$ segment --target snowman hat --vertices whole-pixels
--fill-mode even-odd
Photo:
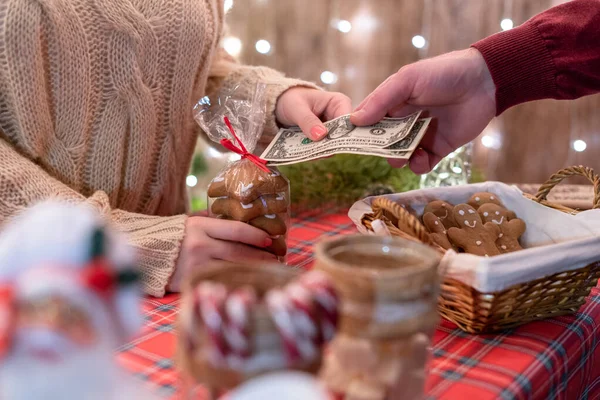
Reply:
[[[122,236],[108,227],[98,213],[90,206],[83,204],[76,205],[48,200],[29,209],[11,221],[0,234],[0,301],[5,307],[0,306],[0,337],[3,326],[9,326],[10,312],[5,309],[13,302],[53,294],[62,296],[85,309],[93,321],[98,307],[104,307],[114,325],[111,330],[119,332],[117,338],[120,344],[132,337],[141,326],[140,303],[140,291],[137,282],[138,273],[135,267],[135,254]]]

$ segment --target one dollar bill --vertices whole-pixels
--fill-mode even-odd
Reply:
[[[260,157],[270,162],[288,162],[310,158],[316,154],[331,150],[350,147],[355,148],[374,148],[383,149],[403,140],[409,135],[413,126],[421,113],[417,112],[406,117],[400,118],[386,118],[374,125],[365,127],[359,127],[351,124],[349,114],[324,123],[329,132],[325,138],[317,142],[310,140],[298,127],[281,129]]]
[[[273,160],[267,159],[269,165],[273,166],[293,164],[310,161],[326,157],[337,154],[354,154],[376,156],[393,159],[409,159],[412,154],[417,148],[419,144],[426,132],[432,118],[417,119],[406,134],[399,140],[385,147],[373,146],[347,145],[330,146],[320,151],[309,152],[305,157]],[[263,152],[263,159],[265,154]]]

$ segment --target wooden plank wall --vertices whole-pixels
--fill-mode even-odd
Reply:
[[[240,38],[243,44],[240,60],[249,64],[271,66],[292,76],[318,82],[322,71],[329,70],[338,74],[338,82],[327,88],[347,93],[356,105],[384,79],[404,65],[423,58],[467,47],[477,40],[500,30],[500,21],[507,17],[520,24],[535,14],[564,1],[560,0],[236,0],[227,18],[231,35]],[[518,106],[508,111],[493,122],[486,132],[501,135],[502,146],[499,150],[486,149],[477,140],[475,156],[476,165],[483,168],[488,179],[512,182],[541,182],[558,169],[571,164],[585,164],[600,170],[599,152],[600,148],[600,95],[569,102],[544,101]],[[330,21],[343,18],[352,22],[353,30],[345,35],[333,28]],[[254,44],[259,39],[267,39],[273,46],[271,54],[263,55],[255,51]],[[420,33],[430,41],[427,49],[419,50],[412,46],[411,37]],[[584,139],[589,147],[584,153],[577,153],[570,148],[574,139]]]

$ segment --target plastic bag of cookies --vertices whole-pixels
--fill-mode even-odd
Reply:
[[[226,166],[210,183],[207,190],[209,215],[213,217],[241,221],[263,230],[273,239],[273,244],[266,249],[276,255],[281,262],[285,262],[287,251],[287,234],[290,221],[290,183],[277,169],[267,167],[266,162],[252,153],[263,130],[266,105],[265,98],[266,84],[258,84],[251,99],[241,98],[241,94],[235,89],[215,99],[205,97],[199,101],[194,110],[196,120],[211,140],[240,155],[241,159]]]

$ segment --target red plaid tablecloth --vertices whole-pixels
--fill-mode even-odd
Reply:
[[[585,305],[574,315],[537,322],[497,335],[469,335],[457,329],[445,320],[435,333],[433,355],[426,392],[426,399],[467,399],[471,400],[498,399],[600,399],[600,313],[600,290],[595,288]],[[161,299],[146,299],[144,303],[145,326],[139,338],[121,348],[118,357],[122,364],[139,378],[153,386],[159,395],[167,399],[181,399],[178,389],[179,379],[172,359],[175,350],[176,336],[174,325],[179,308],[179,297],[174,294]],[[314,244],[325,237],[356,232],[354,225],[344,214],[306,214],[294,220],[289,239],[290,249],[289,264],[307,268],[312,262],[312,249]]]

